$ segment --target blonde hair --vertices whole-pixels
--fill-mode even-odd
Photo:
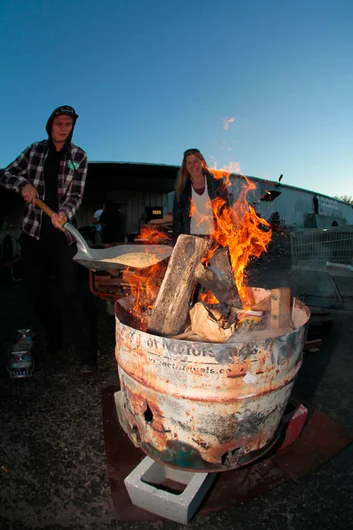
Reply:
[[[175,193],[177,198],[179,199],[184,189],[187,180],[190,175],[186,168],[186,158],[190,155],[194,155],[198,157],[202,162],[204,169],[208,170],[207,164],[205,159],[199,150],[195,148],[191,148],[193,149],[188,149],[184,152],[182,164],[178,173],[176,183]]]

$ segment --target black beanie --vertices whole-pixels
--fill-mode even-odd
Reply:
[[[68,115],[72,117],[73,119],[73,127],[69,138],[67,139],[71,139],[73,131],[76,121],[79,116],[76,113],[73,107],[69,106],[60,106],[53,111],[48,120],[46,126],[46,130],[49,137],[51,137],[52,122],[54,118],[55,117],[61,115]]]

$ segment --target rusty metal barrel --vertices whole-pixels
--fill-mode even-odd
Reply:
[[[199,472],[216,472],[234,469],[254,461],[271,448],[278,438],[282,418],[290,397],[294,381],[302,363],[303,350],[310,311],[300,300],[293,299],[292,317],[294,330],[274,338],[249,342],[223,343],[196,342],[156,336],[136,329],[116,318],[116,355],[123,405],[125,429],[133,443],[154,460],[176,468]],[[253,288],[255,303],[271,294],[268,290]]]

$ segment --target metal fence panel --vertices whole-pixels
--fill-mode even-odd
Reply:
[[[292,269],[298,269],[318,271],[325,271],[327,262],[336,263],[346,265],[352,265],[353,253],[353,225],[345,225],[347,226],[324,229],[311,229],[290,233]]]

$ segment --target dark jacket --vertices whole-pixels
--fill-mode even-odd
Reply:
[[[175,244],[177,239],[180,234],[190,234],[191,217],[190,216],[190,208],[192,192],[191,181],[189,177],[178,200],[176,194],[174,195],[173,216],[173,245]],[[218,197],[224,199],[227,205],[229,206],[229,196],[223,179],[216,179],[208,170],[205,174],[207,182],[208,193],[211,201]]]
[[[102,231],[103,239],[104,243],[111,243],[124,242],[125,236],[123,224],[123,220],[120,208],[116,204],[108,202],[105,206],[104,210],[100,217],[100,222],[102,225]]]

